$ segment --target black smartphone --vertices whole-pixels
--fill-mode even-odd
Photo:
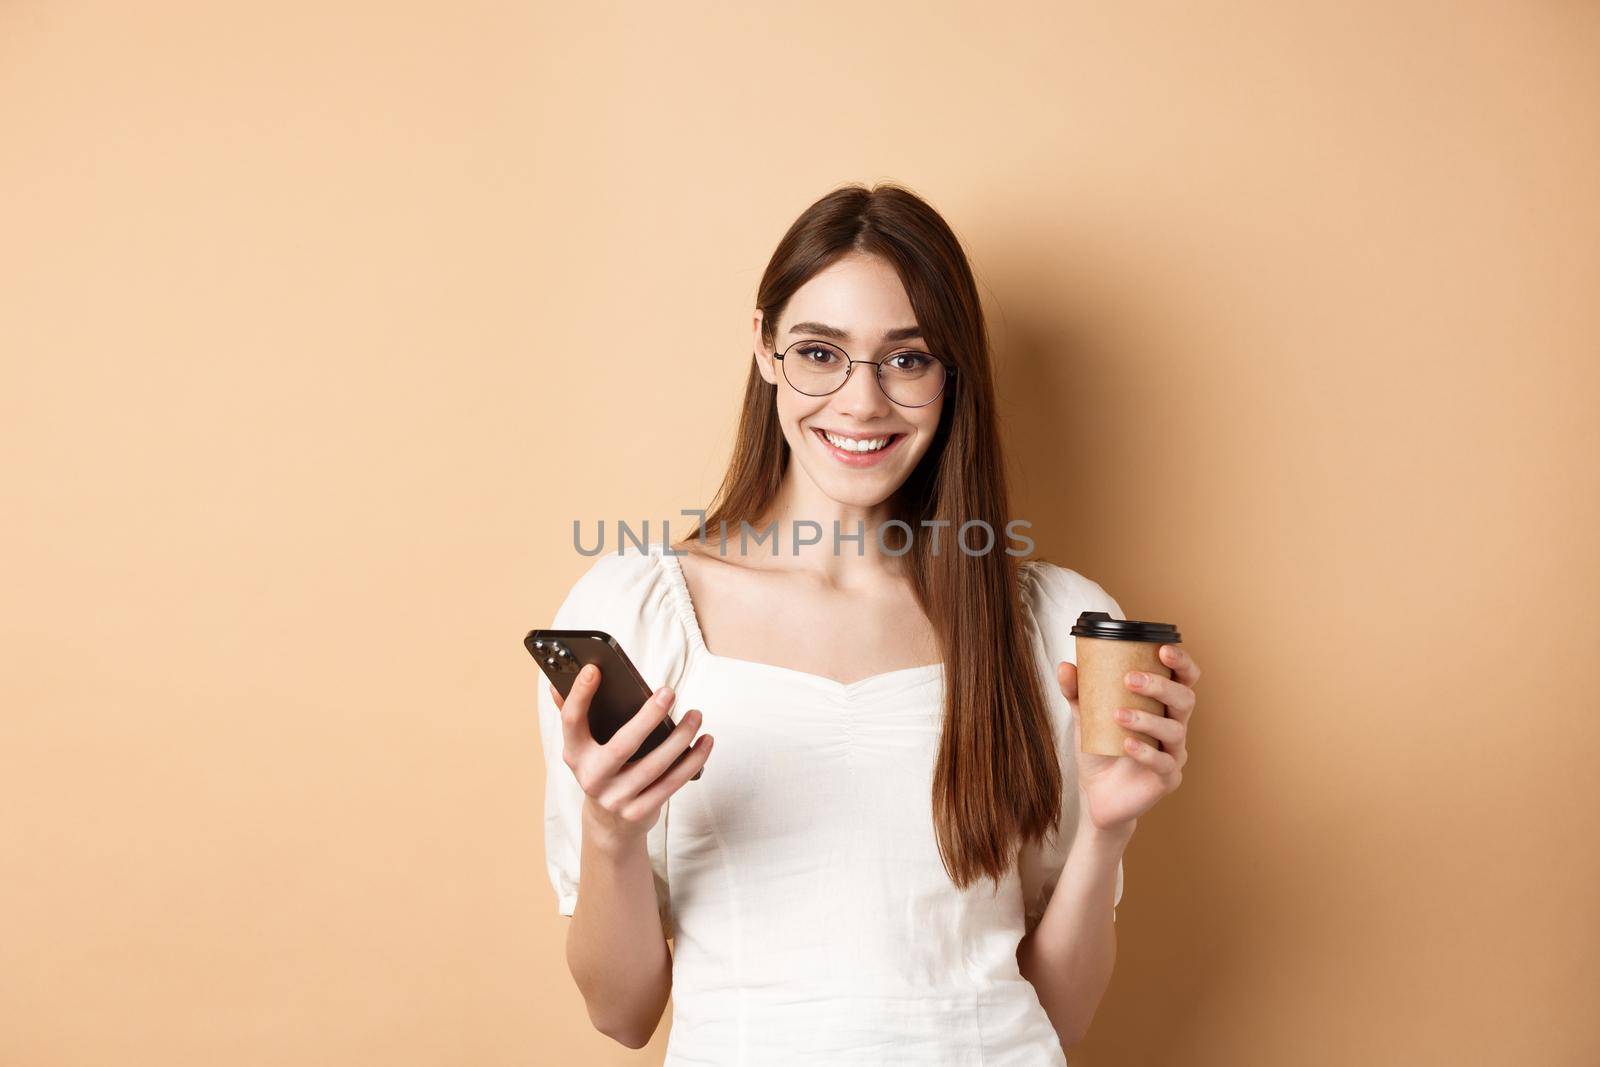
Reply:
[[[608,742],[622,725],[635,715],[654,692],[616,640],[603,631],[534,629],[525,636],[524,645],[564,701],[583,666],[594,664],[601,673],[600,685],[590,704],[588,720],[591,735],[601,744]],[[635,762],[664,742],[677,724],[669,713],[646,737],[627,762]],[[704,769],[694,774],[690,780],[698,780]]]

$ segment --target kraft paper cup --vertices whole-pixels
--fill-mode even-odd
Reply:
[[[1180,635],[1172,624],[1148,621],[1112,619],[1107,612],[1083,612],[1070,632],[1076,643],[1078,690],[1078,710],[1082,752],[1110,756],[1128,756],[1123,742],[1130,736],[1164,751],[1164,746],[1154,736],[1124,727],[1115,718],[1116,709],[1126,706],[1166,718],[1166,706],[1156,699],[1129,689],[1124,682],[1128,672],[1136,670],[1163,677],[1172,678],[1172,671],[1158,659],[1160,645],[1180,643]]]

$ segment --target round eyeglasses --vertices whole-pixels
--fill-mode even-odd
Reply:
[[[836,345],[816,340],[797,340],[781,353],[775,353],[774,358],[781,361],[785,380],[797,391],[810,396],[828,395],[843,387],[856,363],[874,366],[878,386],[891,401],[904,407],[921,407],[931,403],[939,397],[956,370],[928,353],[913,350],[894,353],[880,361],[854,360]]]

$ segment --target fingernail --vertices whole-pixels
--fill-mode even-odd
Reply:
[[[1142,686],[1146,680],[1146,675],[1140,672],[1131,672],[1128,676],[1129,685],[1138,686]]]
[[[656,700],[664,706],[670,706],[675,696],[675,695],[669,686],[663,686],[658,689],[654,695]]]
[[[1128,709],[1122,708],[1116,710],[1116,716],[1119,721],[1126,722],[1131,722],[1133,718],[1133,713]]]
[[[594,680],[596,669],[593,665],[586,665],[580,673],[580,680],[586,683],[592,682]]]

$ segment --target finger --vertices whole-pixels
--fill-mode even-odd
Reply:
[[[1075,664],[1064,661],[1057,665],[1057,675],[1058,685],[1064,697],[1070,701],[1076,701],[1078,696],[1077,670]]]
[[[615,768],[620,768],[639,748],[646,738],[668,714],[675,700],[676,695],[669,686],[662,686],[626,721],[602,747]]]
[[[655,783],[639,795],[639,801],[643,804],[655,806],[663,803],[706,764],[715,738],[708,734],[700,737],[667,772],[660,776]]]
[[[1163,776],[1178,773],[1179,768],[1172,754],[1158,751],[1147,743],[1134,738],[1127,738],[1124,742],[1124,750],[1133,758]]]
[[[592,745],[594,741],[588,722],[588,713],[591,700],[598,688],[600,671],[598,667],[589,665],[582,670],[574,681],[567,696],[560,706],[565,748],[572,753],[580,752],[586,745]]]
[[[1138,731],[1160,741],[1167,752],[1175,753],[1186,744],[1187,725],[1175,719],[1157,715],[1131,708],[1118,708],[1116,714],[1118,722],[1128,729]]]
[[[547,687],[550,693],[552,699],[558,710],[561,710],[564,704],[564,699],[553,684],[549,684]]]
[[[1179,682],[1150,672],[1128,672],[1123,683],[1129,691],[1153,698],[1166,706],[1170,715],[1180,721],[1186,722],[1194,710],[1196,699],[1195,692]],[[1136,683],[1131,680],[1135,675],[1143,677],[1144,682]]]
[[[1198,666],[1186,651],[1175,645],[1162,645],[1160,651],[1160,659],[1173,669],[1175,678],[1182,684],[1192,687],[1199,680],[1200,672]]]
[[[702,721],[702,713],[697,709],[689,709],[663,742],[644,756],[625,767],[617,776],[619,791],[626,796],[632,796],[642,791],[660,777],[693,741]]]

